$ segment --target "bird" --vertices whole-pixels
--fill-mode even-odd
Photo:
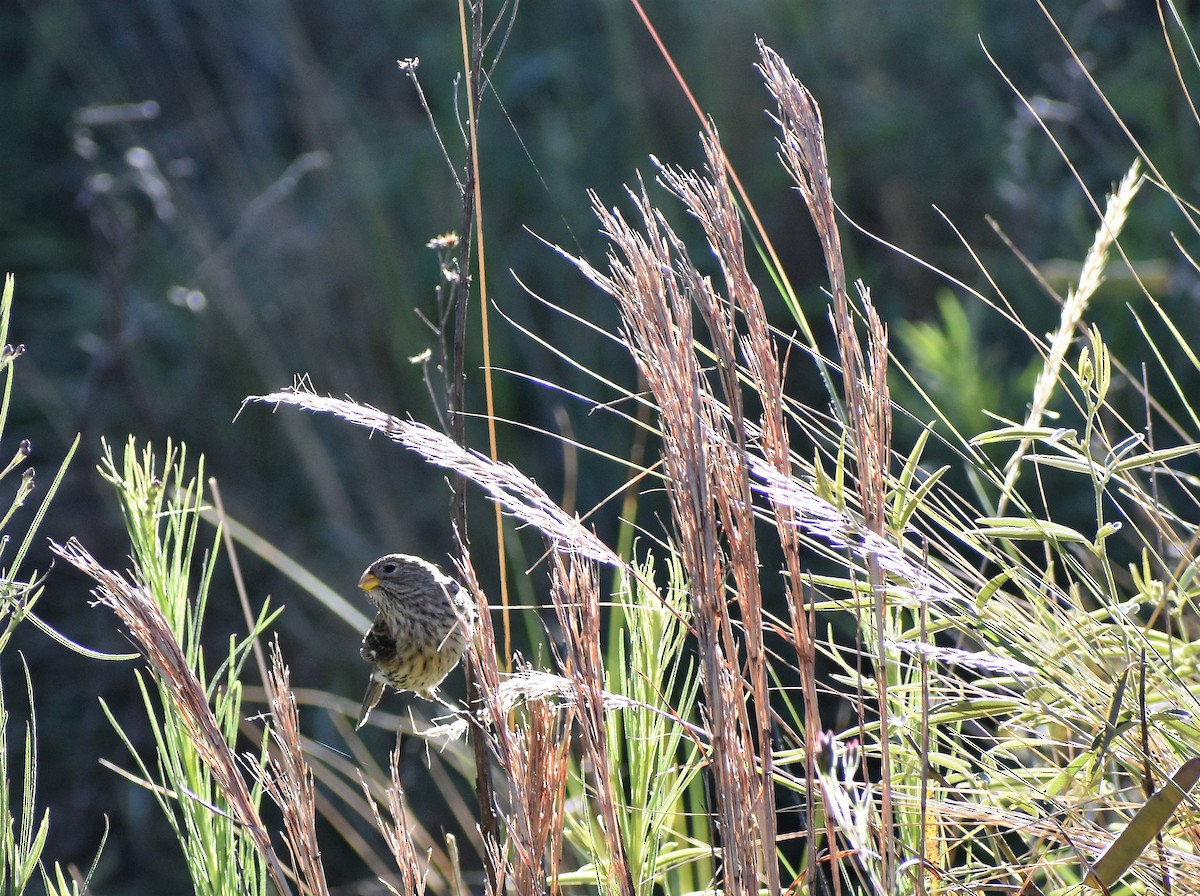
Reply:
[[[360,653],[364,660],[374,666],[355,729],[361,729],[388,686],[403,691],[412,691],[426,699],[436,700],[435,690],[460,661],[473,635],[476,621],[476,609],[470,596],[460,584],[435,564],[415,556],[391,552],[377,559],[363,573],[358,584],[379,613],[364,637]]]

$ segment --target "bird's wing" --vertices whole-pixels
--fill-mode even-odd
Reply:
[[[382,614],[375,621],[364,637],[360,652],[363,659],[375,665],[385,665],[394,659],[397,651],[396,640]]]

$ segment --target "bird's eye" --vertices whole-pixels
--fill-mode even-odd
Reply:
[[[392,562],[388,562],[379,568],[383,574],[388,575],[394,574],[398,568],[396,564]]]

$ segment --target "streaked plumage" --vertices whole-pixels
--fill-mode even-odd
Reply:
[[[360,578],[359,584],[378,611],[375,621],[364,637],[361,650],[363,659],[375,666],[360,712],[357,727],[361,728],[388,685],[399,690],[410,690],[427,699],[434,699],[433,692],[460,660],[474,631],[476,612],[471,598],[459,583],[434,564],[417,557],[403,554],[388,554],[372,563]]]

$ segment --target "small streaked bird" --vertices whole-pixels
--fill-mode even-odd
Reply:
[[[472,599],[457,581],[443,572],[437,565],[417,557],[403,554],[388,554],[373,562],[362,575],[358,584],[379,613],[362,642],[361,657],[375,667],[360,712],[356,728],[362,727],[388,685],[399,690],[413,691],[427,699],[434,699],[434,691],[460,660],[474,632],[476,612]]]

